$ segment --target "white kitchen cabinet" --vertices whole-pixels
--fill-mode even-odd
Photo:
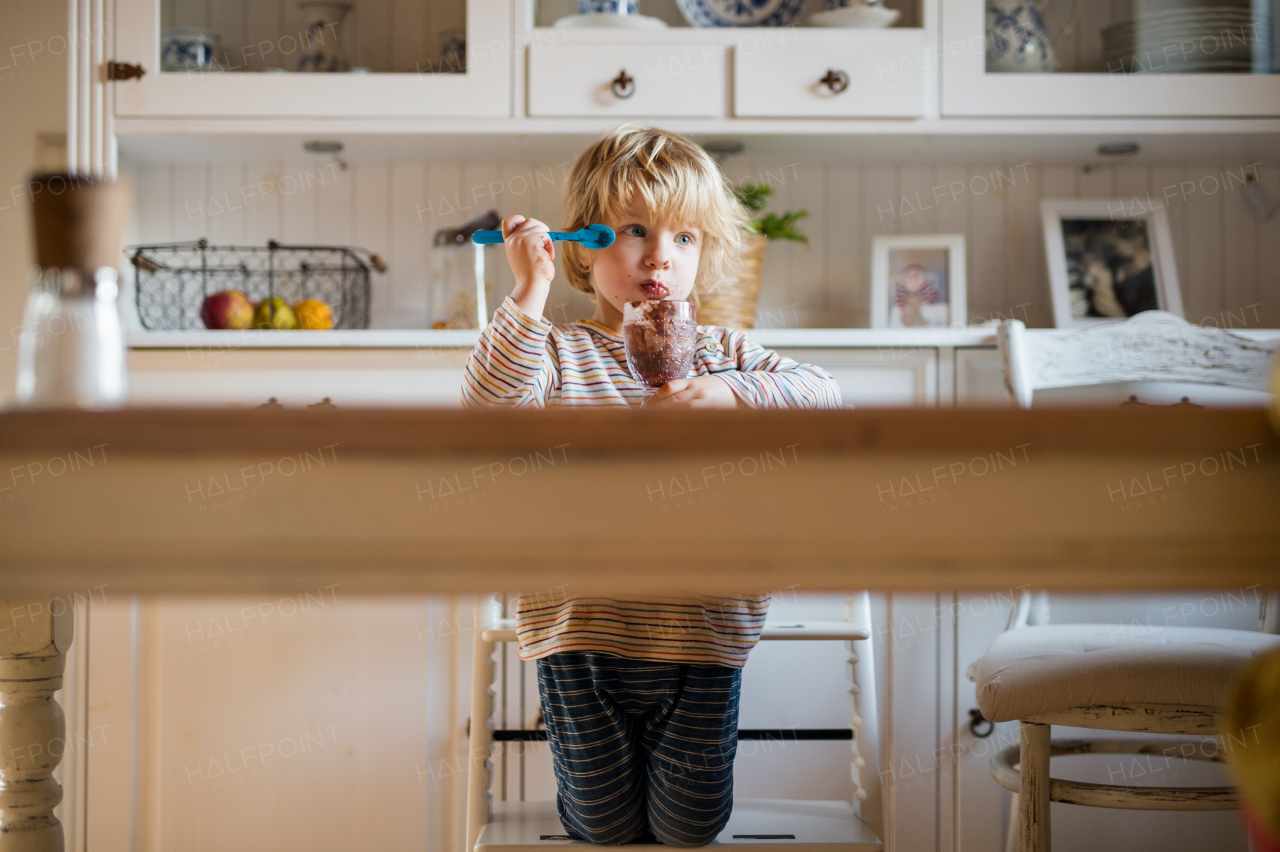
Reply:
[[[116,117],[178,117],[233,118],[303,117],[313,118],[504,117],[510,116],[511,0],[458,0],[435,4],[394,4],[386,0],[359,3],[333,31],[352,65],[367,68],[370,73],[295,73],[308,37],[305,20],[293,0],[263,0],[245,4],[228,0],[199,0],[171,5],[145,0],[117,0],[113,60],[143,67],[142,78],[112,83]],[[218,70],[162,72],[160,59],[163,33],[170,28],[199,28],[219,35]],[[465,72],[452,71],[441,59],[443,41],[461,34],[466,41]]]
[[[763,34],[740,38],[734,47],[734,117],[788,118],[811,117],[919,118],[925,114],[926,84],[931,63],[924,29],[901,29],[884,30],[814,31],[790,29],[775,39]]]
[[[995,347],[956,348],[955,353],[955,405],[1010,406],[1014,403],[1003,382],[1003,367],[999,352]]]
[[[296,407],[314,404],[327,396],[334,405],[459,406],[462,376],[470,349],[421,347],[414,349],[133,349],[130,353],[130,405],[261,405],[274,396],[281,405]],[[779,353],[804,363],[815,363],[832,373],[840,384],[845,404],[856,406],[925,406],[937,404],[938,349],[928,347],[900,351],[882,347],[855,348],[778,349]]]
[[[721,47],[711,41],[672,44],[655,35],[651,41],[620,43],[569,42],[556,37],[549,44],[540,40],[529,46],[529,115],[550,117],[591,116],[647,117],[719,117],[724,111],[724,64]]]
[[[282,405],[297,407],[315,404],[327,397],[337,406],[459,406],[462,376],[470,349],[422,348],[412,349],[291,350],[271,349],[135,349],[130,352],[129,405],[261,405],[273,397]]]
[[[938,349],[932,347],[905,349],[885,347],[864,348],[778,349],[778,353],[801,363],[816,364],[831,373],[840,385],[843,404],[852,407],[895,407],[932,406],[937,404]]]
[[[348,594],[340,584],[326,584],[288,594],[132,598],[106,590],[104,600],[93,599],[87,630],[76,635],[74,643],[86,649],[87,734],[74,742],[91,747],[83,834],[67,836],[68,851],[125,852],[132,850],[336,850],[341,849],[462,850],[466,795],[466,742],[474,597],[453,595],[370,598]],[[233,514],[252,524],[255,507],[272,498],[268,488],[202,500],[192,483],[175,482],[173,498],[213,516]]]
[[[982,0],[949,0],[940,4],[941,114],[946,117],[1280,117],[1280,64],[1262,49],[1246,50],[1254,73],[1178,73],[1190,61],[1238,55],[1252,28],[1275,44],[1276,3],[1254,3],[1257,24],[1223,23],[1189,38],[1183,30],[1163,38],[1153,26],[1142,45],[1126,52],[1108,51],[1102,32],[1110,27],[1123,26],[1137,16],[1142,4],[1112,3],[1107,0],[1079,0],[1075,3],[1051,3],[1041,6],[1047,31],[1056,54],[1057,68],[1049,73],[989,70],[987,48],[1002,41],[987,31],[987,3]],[[1034,12],[1034,4],[1022,3],[1022,23]]]

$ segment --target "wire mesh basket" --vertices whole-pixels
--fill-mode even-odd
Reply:
[[[240,290],[253,302],[278,296],[291,305],[305,299],[318,299],[331,307],[334,329],[363,329],[369,327],[370,267],[385,272],[386,266],[379,256],[362,249],[348,247],[283,245],[271,240],[264,246],[212,246],[204,239],[192,242],[127,247],[137,273],[135,299],[140,321],[147,330],[204,329],[200,308],[205,297],[226,290]]]

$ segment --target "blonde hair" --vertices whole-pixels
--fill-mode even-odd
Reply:
[[[637,192],[654,220],[699,228],[702,232],[702,247],[691,300],[697,302],[699,293],[710,294],[736,278],[748,229],[749,213],[733,193],[733,185],[703,148],[681,135],[628,122],[594,142],[577,157],[567,180],[564,209],[565,228],[571,232],[591,224],[617,220]],[[593,251],[573,242],[561,243],[563,269],[570,286],[595,298],[589,253]]]

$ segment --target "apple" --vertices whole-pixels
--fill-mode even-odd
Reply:
[[[254,309],[253,304],[241,290],[224,290],[207,296],[202,303],[200,313],[201,319],[208,329],[247,329],[252,325]]]

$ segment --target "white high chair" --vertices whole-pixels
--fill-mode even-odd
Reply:
[[[853,802],[736,798],[728,825],[706,848],[726,852],[880,852],[883,821],[878,765],[879,741],[869,596],[865,591],[849,596],[844,621],[766,621],[760,640],[849,640],[853,682],[850,690],[854,704],[850,730],[739,730],[739,739],[851,739],[853,755],[851,770],[855,792]],[[536,852],[556,847],[592,845],[566,838],[554,801],[494,802],[490,790],[494,734],[529,740],[534,731],[494,731],[493,711],[495,646],[499,643],[517,641],[514,619],[501,619],[499,603],[490,595],[475,631],[470,735],[466,852]],[[630,843],[625,846],[638,852],[657,852],[670,848],[660,844]]]

